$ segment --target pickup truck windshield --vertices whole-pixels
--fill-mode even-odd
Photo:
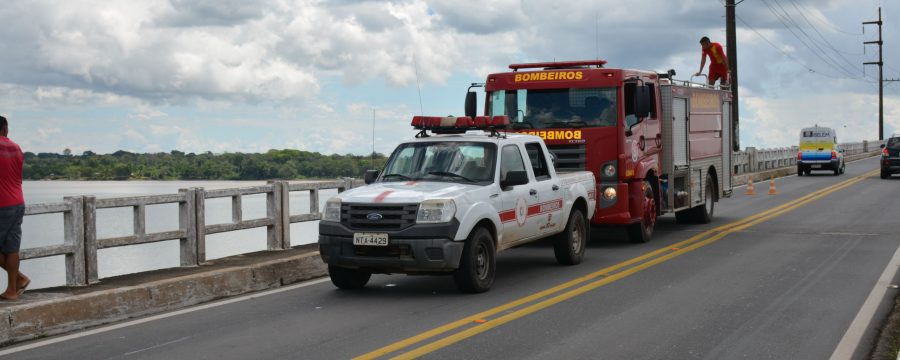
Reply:
[[[381,177],[381,181],[385,182],[398,181],[440,181],[447,182],[492,183],[494,178],[494,164],[496,157],[496,145],[491,143],[469,142],[418,142],[401,144],[392,154]]]
[[[616,88],[568,88],[564,89],[539,89],[499,90],[489,93],[489,107],[492,115],[506,115],[510,118],[511,127],[515,129],[568,128],[601,127],[615,126],[617,117],[616,94]]]

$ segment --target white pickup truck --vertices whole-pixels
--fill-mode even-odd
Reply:
[[[499,133],[508,122],[504,115],[492,118],[414,117],[413,126],[420,131],[416,139],[400,144],[388,159],[383,172],[371,171],[366,174],[367,185],[341,193],[327,201],[319,227],[319,246],[322,259],[327,263],[332,282],[341,289],[363,288],[373,273],[452,274],[459,289],[464,292],[484,292],[490,288],[495,277],[496,254],[504,250],[553,236],[555,255],[559,263],[569,265],[581,263],[589,237],[589,225],[586,220],[595,212],[595,175],[587,171],[559,174],[554,169],[551,155],[539,136]]]

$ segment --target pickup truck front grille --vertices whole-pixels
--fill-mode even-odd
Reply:
[[[415,223],[418,209],[418,204],[356,204],[350,203],[341,205],[341,223],[352,229],[359,230],[400,230],[409,227]]]
[[[586,151],[584,145],[547,145],[550,152],[552,152],[556,157],[556,167],[557,171],[577,171],[586,170],[585,157]]]

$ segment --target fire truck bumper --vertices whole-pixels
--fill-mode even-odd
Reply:
[[[601,224],[624,225],[631,224],[635,222],[628,205],[631,197],[630,192],[635,189],[627,183],[622,183],[608,184],[602,183],[598,185],[598,202],[597,209],[592,220],[592,224]],[[613,199],[609,199],[604,196],[608,188],[615,188],[617,196]]]

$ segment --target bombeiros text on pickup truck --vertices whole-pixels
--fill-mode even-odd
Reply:
[[[508,116],[426,117],[413,117],[412,126],[419,132],[415,139],[398,145],[389,158],[383,172],[371,171],[366,173],[366,185],[341,193],[327,201],[319,228],[319,247],[333,283],[341,289],[363,288],[373,273],[396,273],[434,275],[451,275],[462,292],[483,292],[489,290],[495,278],[497,254],[508,249],[552,236],[556,260],[565,266],[581,263],[590,235],[588,219],[593,216],[596,204],[596,186],[594,174],[586,170],[561,174],[556,172],[551,154],[540,137],[534,135],[505,133],[509,120]]]

